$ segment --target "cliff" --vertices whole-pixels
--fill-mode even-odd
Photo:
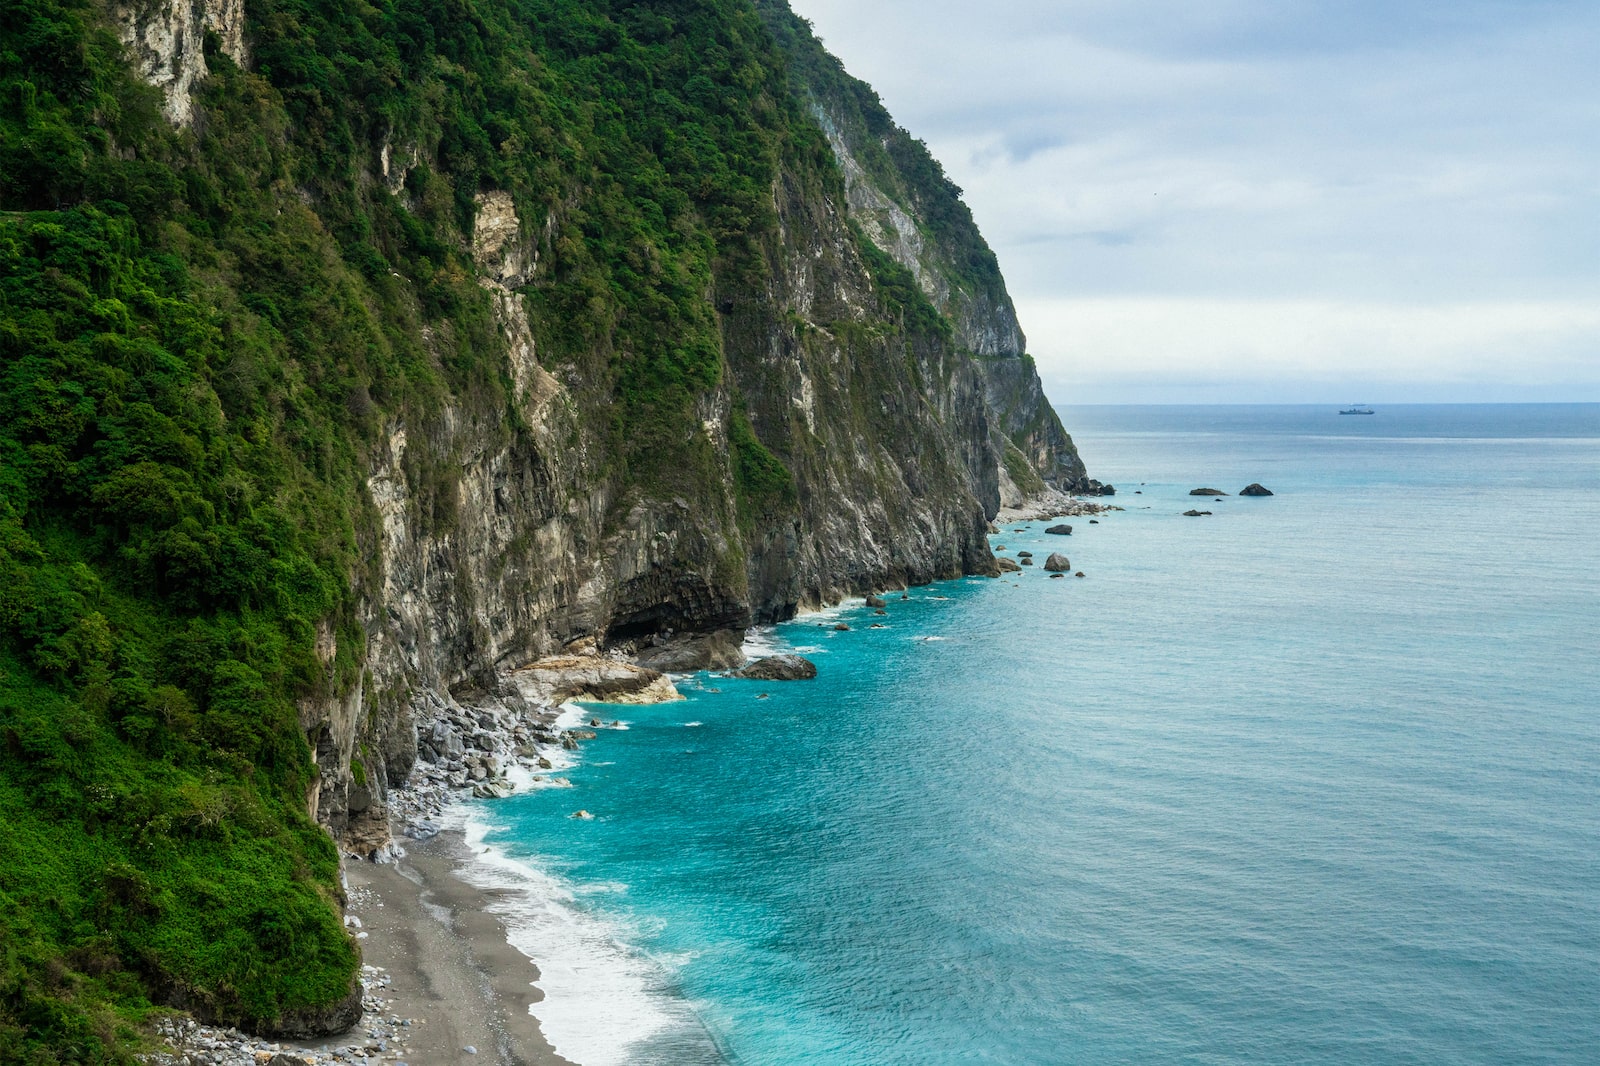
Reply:
[[[98,5],[38,0],[0,31],[0,91],[19,104],[0,117],[0,636],[0,1060],[80,1048],[82,1059],[118,1060],[150,999],[268,1032],[311,1032],[349,1024],[357,951],[340,926],[335,836],[370,849],[386,840],[385,792],[417,759],[416,723],[462,700],[515,700],[506,672],[564,650],[631,653],[667,634],[735,631],[866,590],[992,570],[985,525],[1002,501],[1045,486],[1094,488],[1041,392],[995,261],[942,172],[829,57],[780,4],[430,0],[364,9],[325,0]]]

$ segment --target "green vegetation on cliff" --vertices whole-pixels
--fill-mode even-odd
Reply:
[[[516,279],[542,365],[561,373],[593,436],[613,501],[680,492],[713,513],[724,463],[737,523],[747,530],[797,507],[796,477],[730,382],[726,317],[766,298],[784,174],[841,191],[828,142],[792,94],[788,56],[749,0],[384,0],[250,0],[246,70],[209,38],[193,126],[175,130],[162,115],[162,95],[132,74],[110,16],[146,17],[157,3],[114,12],[88,0],[10,0],[0,24],[0,830],[0,1062],[125,1062],[152,1004],[181,1005],[211,1019],[269,1029],[302,1026],[349,997],[359,956],[341,926],[335,845],[308,813],[324,706],[363,693],[362,594],[376,584],[378,522],[364,485],[391,426],[429,427],[447,406],[468,412],[509,440],[530,433],[514,400],[503,336],[470,252],[479,196],[508,191],[538,269]],[[885,322],[928,344],[951,332],[903,266],[857,237],[877,303],[839,325],[840,336]],[[417,446],[404,456],[406,487],[434,530],[460,520],[450,458]],[[703,429],[709,406],[726,401],[726,456]],[[994,268],[986,247],[972,250],[974,277]]]

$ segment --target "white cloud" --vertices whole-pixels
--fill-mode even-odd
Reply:
[[[1211,304],[1213,325],[1234,321],[1230,307],[1313,308],[1330,330],[1382,348],[1389,381],[1434,382],[1455,396],[1500,365],[1481,354],[1486,334],[1503,350],[1537,353],[1539,373],[1590,383],[1597,354],[1576,325],[1549,327],[1543,316],[1518,309],[1600,307],[1600,101],[1592,57],[1600,52],[1600,6],[1584,0],[1352,0],[1335,6],[1304,0],[1073,0],[1000,0],[977,6],[949,0],[880,0],[869,7],[837,0],[794,0],[853,72],[874,84],[898,120],[927,142],[966,195],[1007,276],[1036,354],[1043,355],[1056,327],[1039,309],[1071,301],[1095,309],[1131,303],[1159,309],[1139,335],[1146,351],[1169,351],[1172,380],[1230,381],[1241,396],[1256,374],[1287,374],[1288,368],[1250,355],[1247,331],[1229,328],[1233,349],[1195,345],[1172,308]],[[1079,337],[1079,379],[1117,361],[1084,349],[1093,342],[1116,347],[1121,328]],[[1310,346],[1333,362],[1296,364],[1308,381],[1338,378],[1350,355],[1345,349]],[[1482,378],[1484,398],[1503,395],[1502,377]],[[1377,323],[1412,322],[1402,342]]]
[[[1174,402],[1214,400],[1327,402],[1358,398],[1377,402],[1462,397],[1480,389],[1488,400],[1600,401],[1600,304],[1582,301],[1407,305],[1299,300],[1238,300],[1114,297],[1025,300],[1020,309],[1032,326],[1031,345],[1049,392],[1059,402]]]

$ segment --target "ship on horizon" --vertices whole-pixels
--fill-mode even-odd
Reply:
[[[1339,410],[1339,415],[1374,415],[1375,411],[1371,408],[1362,404],[1353,404],[1348,408]]]

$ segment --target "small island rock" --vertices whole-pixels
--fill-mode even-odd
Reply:
[[[808,680],[817,677],[817,669],[814,663],[798,655],[782,654],[757,660],[734,674],[737,678],[776,681]]]
[[[1267,489],[1259,483],[1253,483],[1240,491],[1239,496],[1262,497],[1274,496],[1273,492]]]
[[[1044,565],[1044,570],[1054,573],[1071,571],[1071,564],[1067,557],[1059,553],[1051,553]]]
[[[1189,495],[1194,496],[1223,497],[1229,494],[1214,488],[1197,488],[1190,491]]]

